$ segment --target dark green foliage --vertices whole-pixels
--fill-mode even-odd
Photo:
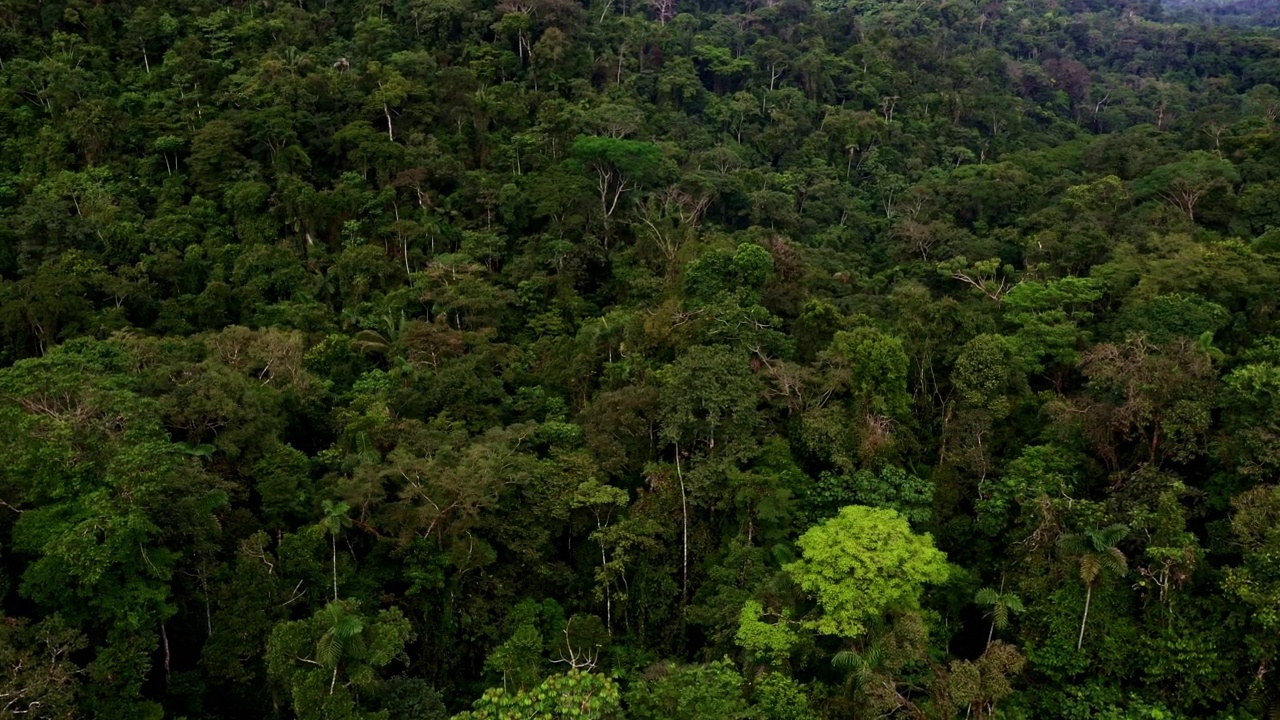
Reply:
[[[659,665],[646,669],[624,696],[630,717],[640,720],[692,720],[703,718],[710,720],[745,720],[750,712],[744,693],[744,681],[732,664],[725,659],[700,666],[681,666]]]
[[[0,13],[0,718],[637,718],[1253,718],[1280,714],[1280,539],[1280,312],[1280,50],[1266,3],[1218,3],[1203,16],[1183,2],[839,0],[723,3],[418,0],[265,2],[5,0]]]
[[[427,681],[421,679],[401,676],[387,680],[380,703],[382,708],[387,714],[388,720],[446,720],[449,716],[441,696]]]

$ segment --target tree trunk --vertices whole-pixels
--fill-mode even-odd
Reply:
[[[161,624],[161,632],[163,645],[164,657],[163,663],[166,683],[168,683],[170,678],[170,658],[171,660],[169,640],[167,636],[167,630],[163,621]]]
[[[606,581],[604,592],[606,603],[606,629],[610,636],[612,635],[612,616],[611,593],[610,583]],[[607,564],[606,550],[603,541],[599,541],[601,556],[601,567],[603,571]],[[604,527],[597,516],[597,527],[598,533]]]
[[[1077,651],[1081,649],[1090,605],[1092,589],[1091,585],[1086,587],[1086,601],[1082,618],[1082,622],[1078,638]]]
[[[687,499],[680,462],[680,451],[677,443],[676,448],[676,464],[681,493],[682,519],[682,605],[687,603],[688,563],[688,522]]]

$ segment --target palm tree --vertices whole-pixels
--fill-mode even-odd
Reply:
[[[398,318],[389,311],[377,320],[378,329],[367,329],[357,332],[353,338],[353,345],[362,351],[386,356],[390,354],[405,329],[411,321],[401,311]]]
[[[332,553],[332,566],[333,600],[338,601],[338,589],[336,565],[336,538],[341,532],[343,528],[351,526],[351,521],[347,514],[351,508],[344,502],[334,503],[326,499],[322,503],[324,516],[319,523],[319,527],[331,537]]]
[[[870,682],[876,670],[883,661],[883,647],[878,643],[874,643],[861,653],[848,649],[839,651],[832,657],[832,665],[838,670],[848,673],[848,681],[856,688],[862,688]]]
[[[362,632],[364,628],[363,620],[348,603],[335,601],[328,604],[321,612],[324,618],[325,630],[318,640],[316,647],[316,661],[332,673],[329,692],[333,694],[339,669],[344,660],[362,660],[366,653],[366,642]]]
[[[1009,623],[1011,613],[1021,613],[1024,609],[1023,604],[1017,594],[1003,592],[1004,583],[1002,578],[1001,587],[999,591],[989,587],[980,589],[975,595],[974,602],[977,604],[990,607],[986,615],[992,619],[986,647],[990,647],[996,629],[1004,629]]]
[[[1060,537],[1058,543],[1059,550],[1065,555],[1076,557],[1079,567],[1080,577],[1086,588],[1086,598],[1080,631],[1077,644],[1077,651],[1081,648],[1090,605],[1092,591],[1105,571],[1122,577],[1127,571],[1127,558],[1117,545],[1128,533],[1128,528],[1121,524],[1114,524],[1104,528],[1091,530],[1081,533],[1067,534]]]

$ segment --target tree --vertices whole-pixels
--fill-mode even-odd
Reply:
[[[1014,647],[998,641],[989,644],[983,655],[974,661],[953,661],[941,682],[945,697],[955,709],[966,708],[966,714],[976,719],[997,717],[996,703],[1014,693],[1010,679],[1019,675],[1026,663],[1026,658]]]
[[[409,622],[396,607],[380,611],[373,618],[362,614],[355,601],[332,601],[308,619],[280,623],[272,632],[267,644],[267,667],[269,675],[290,692],[294,709],[300,720],[347,720],[385,718],[385,713],[361,711],[359,692],[376,690],[382,683],[376,672],[402,657],[405,644],[413,638]]]
[[[755,431],[760,420],[756,410],[762,395],[762,388],[742,353],[721,347],[696,346],[662,372],[663,386],[660,393],[661,413],[660,429],[661,437],[675,446],[676,468],[681,494],[682,538],[682,585],[687,593],[688,582],[689,522],[688,492],[681,457],[697,451],[705,459],[728,463],[745,460],[753,455],[756,447]]]
[[[602,571],[609,563],[607,556],[606,540],[611,534],[608,529],[613,519],[613,514],[621,508],[626,506],[629,498],[627,492],[619,488],[604,484],[592,478],[579,485],[570,502],[572,508],[582,508],[590,511],[595,520],[596,530],[592,535],[600,547],[600,567]],[[612,588],[606,585],[603,589],[606,606],[606,627],[612,629]]]
[[[658,146],[649,142],[606,137],[581,136],[573,142],[572,151],[575,157],[595,174],[601,218],[607,226],[625,194],[660,180],[670,172]]]
[[[991,618],[991,624],[986,646],[990,649],[995,630],[1004,628],[1008,626],[1011,614],[1021,613],[1025,610],[1019,595],[1003,592],[1003,582],[1001,589],[997,590],[990,587],[985,587],[976,592],[974,599],[974,603],[991,608],[986,614]]]
[[[774,617],[774,622],[767,622],[763,619],[766,615],[764,606],[756,600],[748,600],[743,606],[739,618],[739,624],[735,639],[736,644],[746,650],[754,657],[766,660],[775,667],[783,666],[791,652],[799,640],[788,611],[784,609],[781,613],[767,613]]]
[[[8,617],[0,618],[0,676],[0,718],[39,718],[49,720],[71,720],[78,716],[76,697],[81,671],[70,658],[71,654],[86,648],[87,640],[83,635],[67,626],[60,616],[54,615],[33,626],[26,620]]]
[[[888,611],[915,609],[926,585],[945,582],[951,573],[945,554],[935,548],[930,534],[914,534],[905,519],[895,511],[854,505],[843,508],[837,516],[807,530],[797,541],[802,558],[783,567],[799,587],[816,600],[820,613],[804,622],[806,626],[820,633],[848,638],[859,638]]]
[[[805,694],[803,685],[792,678],[777,672],[771,672],[756,680],[753,689],[753,703],[760,714],[763,720],[816,720],[818,716],[812,708],[809,699]]]
[[[649,668],[642,679],[631,687],[625,697],[630,717],[636,720],[746,720],[751,714],[743,692],[744,680],[728,660],[724,659],[704,665],[681,666],[665,663]]]
[[[1081,533],[1063,534],[1058,541],[1058,548],[1062,554],[1074,558],[1079,570],[1079,576],[1086,589],[1086,595],[1076,650],[1081,649],[1093,590],[1107,574],[1122,576],[1127,572],[1127,557],[1116,545],[1130,532],[1125,525],[1114,524],[1103,528],[1088,530]]]
[[[1024,362],[1030,370],[1041,370],[1054,365],[1067,366],[1075,364],[1089,334],[1081,325],[1092,317],[1090,304],[1102,297],[1102,291],[1095,280],[1070,276],[1054,280],[1022,282],[1010,290],[1005,297],[1005,319],[1019,327],[1013,339]]]
[[[0,424],[9,429],[0,440],[0,499],[17,520],[5,519],[13,548],[22,559],[13,569],[21,578],[20,593],[47,617],[61,615],[66,629],[86,637],[93,651],[78,656],[87,671],[79,708],[106,715],[149,717],[161,711],[143,692],[154,657],[167,664],[172,656],[166,624],[176,615],[174,578],[181,573],[194,573],[207,562],[218,533],[215,515],[226,506],[225,484],[208,475],[186,448],[172,441],[160,420],[159,403],[138,393],[139,378],[126,370],[136,362],[122,342],[79,340],[55,349],[42,359],[22,361],[0,372]],[[47,659],[55,676],[64,667],[57,655]]]
[[[947,419],[948,435],[955,438],[959,459],[964,466],[979,476],[980,490],[990,470],[994,450],[998,449],[998,440],[992,430],[1015,411],[1027,392],[1025,374],[1015,341],[1005,336],[982,334],[966,342],[959,351],[951,375],[954,392],[954,416]]]
[[[1157,168],[1134,184],[1139,197],[1159,196],[1182,211],[1191,222],[1195,222],[1195,209],[1206,196],[1216,190],[1230,190],[1235,183],[1239,182],[1239,174],[1230,162],[1205,151],[1190,152],[1180,160]]]
[[[613,720],[621,716],[620,688],[607,676],[574,669],[564,674],[550,676],[538,687],[511,693],[501,687],[488,690],[473,705],[473,709],[454,716],[453,720],[568,720],[572,718],[584,720]]]
[[[909,362],[903,340],[873,327],[860,327],[853,330],[836,332],[828,348],[819,354],[820,384],[815,390],[816,400],[802,419],[806,442],[821,456],[825,456],[846,471],[852,471],[857,464],[855,458],[870,460],[894,447],[895,431],[908,416],[911,400],[908,390]]]
[[[1261,711],[1273,712],[1280,704],[1280,689],[1269,673],[1255,672],[1270,665],[1277,651],[1274,628],[1280,627],[1280,573],[1274,560],[1280,549],[1280,485],[1260,485],[1237,495],[1232,500],[1231,530],[1241,550],[1241,563],[1227,569],[1222,587],[1234,598],[1239,598],[1249,609],[1247,616],[1249,625],[1258,629],[1254,636],[1260,640],[1252,645],[1248,660],[1255,664],[1248,691],[1253,705]]]
[[[1083,355],[1080,365],[1088,380],[1088,395],[1054,410],[1069,408],[1080,411],[1069,421],[1081,423],[1081,429],[1101,459],[1113,469],[1118,469],[1124,461],[1137,461],[1155,465],[1167,458],[1185,460],[1202,452],[1203,439],[1211,423],[1210,413],[1218,388],[1213,346],[1208,335],[1195,340],[1184,337],[1163,345],[1156,345],[1137,333],[1122,343],[1106,343],[1095,346]]]
[[[324,533],[330,536],[331,541],[332,579],[332,585],[333,601],[338,601],[337,558],[336,541],[343,528],[351,526],[351,521],[348,515],[350,508],[345,502],[334,503],[328,500],[323,500],[322,505],[325,514],[318,525]]]

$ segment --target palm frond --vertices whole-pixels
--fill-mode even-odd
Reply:
[[[1080,575],[1082,582],[1086,585],[1092,585],[1097,578],[1101,570],[1102,566],[1101,556],[1096,553],[1086,553],[1081,555],[1079,559]]]
[[[1127,559],[1123,552],[1117,548],[1111,547],[1109,551],[1100,555],[1101,560],[1108,570],[1117,575],[1124,575],[1127,571]]]
[[[1060,552],[1065,555],[1077,555],[1085,552],[1088,546],[1084,535],[1073,533],[1062,535],[1058,538],[1057,545]]]
[[[362,330],[353,336],[353,345],[362,351],[377,353],[384,353],[390,348],[391,342],[385,335],[374,330]]]
[[[316,651],[316,660],[323,666],[327,668],[335,668],[341,659],[342,653],[342,641],[331,632],[326,632],[321,636],[317,642]]]
[[[884,657],[884,652],[883,647],[879,644],[875,644],[868,648],[863,655],[868,669],[878,667],[883,663]]]
[[[832,659],[832,665],[837,669],[847,672],[856,671],[866,666],[865,660],[856,652],[849,650],[843,650],[836,653]]]
[[[1002,602],[998,602],[993,606],[992,615],[992,619],[994,626],[998,629],[1003,629],[1008,626],[1009,618],[1009,610],[1006,604]]]
[[[363,623],[359,616],[351,614],[344,614],[337,622],[332,625],[331,632],[337,637],[342,640],[346,640],[358,636],[363,629]]]
[[[367,456],[376,454],[372,441],[367,432],[357,432],[355,437],[357,454],[361,456]]]
[[[982,605],[996,605],[1000,600],[1000,594],[994,589],[989,587],[985,587],[977,591],[974,598],[974,603]]]
[[[1103,552],[1114,547],[1127,536],[1129,529],[1124,524],[1114,524],[1090,533],[1089,534],[1095,548],[1099,552]]]

